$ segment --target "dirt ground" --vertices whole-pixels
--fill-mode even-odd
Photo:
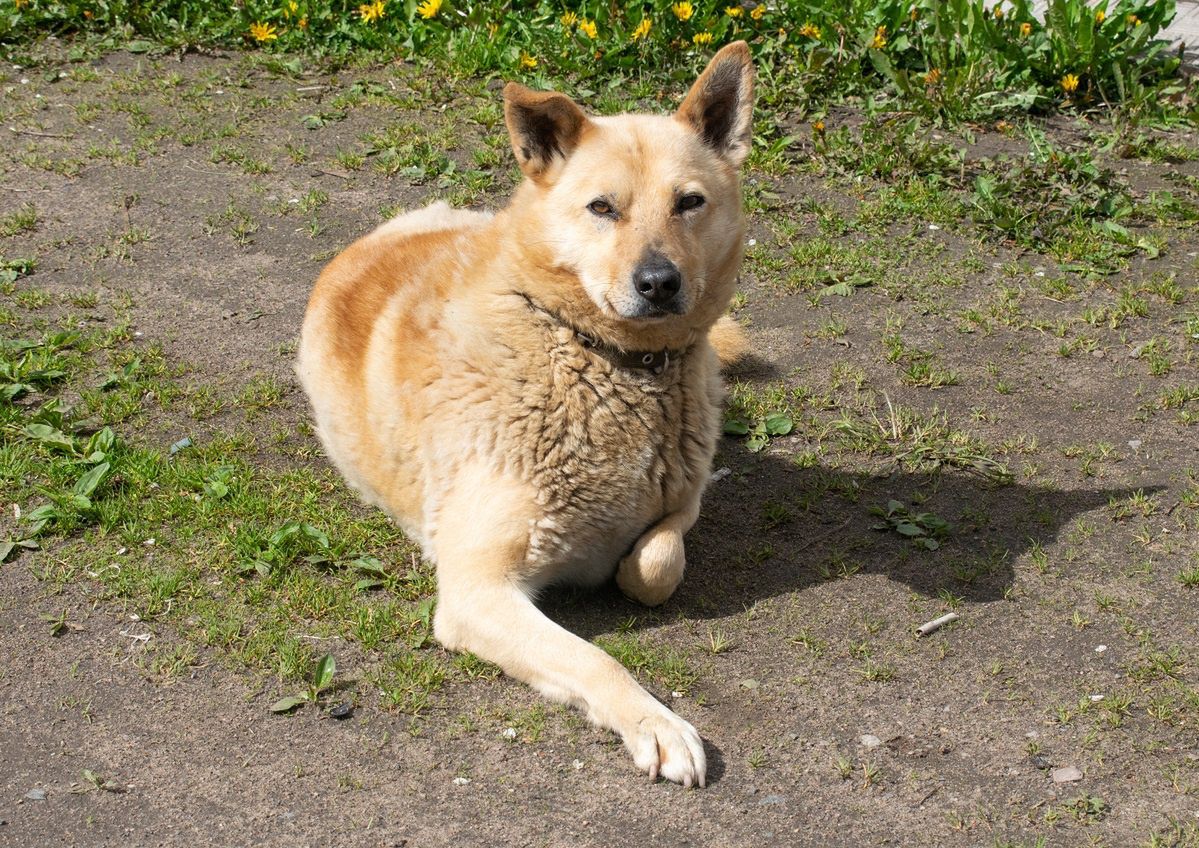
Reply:
[[[286,717],[268,711],[280,685],[203,647],[181,675],[155,675],[139,660],[147,645],[188,639],[184,616],[144,619],[86,578],[48,583],[42,576],[61,554],[53,544],[0,565],[0,846],[235,845],[291,846],[582,845],[1199,846],[1199,576],[1199,455],[1193,417],[1199,392],[1199,236],[1167,220],[1140,225],[1162,247],[1121,258],[1112,273],[1090,274],[955,221],[899,220],[871,230],[857,212],[886,194],[888,184],[805,167],[806,141],[789,160],[750,173],[752,242],[736,316],[745,323],[759,361],[730,378],[744,407],[786,405],[796,426],[755,453],[744,439],[725,438],[700,522],[688,537],[688,579],[665,608],[647,612],[608,590],[553,593],[544,604],[555,619],[589,639],[627,633],[684,657],[696,679],[677,693],[650,672],[647,686],[699,729],[709,749],[709,787],[689,791],[640,776],[617,740],[502,677],[448,680],[419,719],[381,707],[359,679],[354,716],[339,722],[311,708]],[[243,56],[115,56],[0,70],[2,216],[34,206],[38,224],[0,239],[0,260],[35,255],[39,266],[3,299],[6,338],[69,314],[83,322],[113,322],[117,301],[140,346],[158,343],[187,386],[233,397],[255,380],[281,386],[279,402],[249,420],[235,406],[195,421],[179,406],[146,414],[125,437],[165,448],[185,433],[198,443],[228,428],[258,432],[265,466],[321,465],[321,458],[271,452],[270,435],[311,444],[291,361],[308,291],[325,260],[392,211],[442,197],[496,207],[513,184],[494,84],[436,79],[402,66],[294,76]],[[826,234],[830,209],[848,221],[833,244],[862,245],[879,280],[840,296],[784,284],[792,266],[810,260],[788,251]],[[1141,198],[1167,189],[1195,204],[1199,165],[1192,156],[1116,159],[1105,159]],[[933,551],[883,529],[871,508],[892,501],[943,518],[952,528]],[[293,621],[295,634],[338,652],[340,672],[355,682],[355,650]],[[932,362],[956,375],[940,388],[902,379],[905,363]],[[1024,142],[977,127],[976,155],[1011,156]],[[1061,145],[1082,144],[1087,128],[1060,118],[1046,129]],[[924,640],[913,628],[952,609],[961,620]],[[52,637],[45,619],[66,609],[73,626]],[[1164,136],[1185,151],[1199,151],[1194,133]],[[989,473],[976,454],[1010,469],[1010,481]],[[182,546],[172,554],[203,565],[204,551]],[[935,432],[939,421],[973,446]]]

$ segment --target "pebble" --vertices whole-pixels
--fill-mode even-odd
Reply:
[[[761,798],[758,802],[759,806],[772,805],[780,805],[786,800],[781,796],[772,794]]]
[[[710,482],[715,483],[731,475],[732,472],[730,468],[726,467],[722,467],[714,471],[710,476]]]
[[[1051,773],[1051,777],[1054,783],[1063,783],[1076,782],[1082,780],[1083,776],[1082,772],[1077,767],[1071,766],[1067,766],[1055,769]]]
[[[501,734],[504,738],[509,739],[515,739],[517,736],[517,731],[512,727],[508,727],[503,730]]]
[[[1102,644],[1095,647],[1095,653],[1102,653],[1107,652],[1108,646]]]
[[[35,788],[27,792],[24,797],[29,800],[38,801],[42,801],[46,800],[46,793],[45,789]]]
[[[455,777],[452,782],[455,785],[461,786],[469,784],[472,780],[469,778],[459,776],[461,777]]]
[[[867,734],[860,737],[860,744],[868,749],[878,748],[882,743],[880,738],[871,734]]]
[[[758,688],[760,684],[758,680],[751,678],[740,680],[740,686],[745,689],[754,690]]]

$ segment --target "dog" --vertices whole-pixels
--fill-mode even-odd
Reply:
[[[619,733],[640,770],[689,786],[705,783],[705,748],[695,729],[643,689],[626,669],[602,650],[552,622],[533,604],[538,591],[553,583],[596,585],[612,578],[630,598],[652,607],[666,601],[684,576],[684,535],[696,520],[719,434],[723,393],[716,347],[737,348],[739,328],[726,316],[744,251],[745,229],[739,171],[751,147],[754,72],[747,44],[737,41],[718,51],[673,115],[589,116],[567,96],[510,83],[503,90],[506,124],[523,178],[507,207],[493,214],[452,209],[443,203],[401,215],[349,246],[323,270],[310,297],[296,365],[327,455],[353,487],[392,517],[436,565],[438,595],[433,634],[446,649],[472,652],[555,700],[576,706],[594,723]]]

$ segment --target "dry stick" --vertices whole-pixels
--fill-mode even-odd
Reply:
[[[945,625],[955,621],[959,619],[959,614],[951,612],[925,623],[916,629],[916,635],[919,637],[925,637],[930,635]]]
[[[50,138],[73,139],[74,134],[63,134],[49,133],[31,130],[22,129],[12,126],[8,126],[9,131],[18,134],[23,134],[32,136]]]

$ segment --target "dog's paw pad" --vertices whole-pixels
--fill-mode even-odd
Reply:
[[[706,775],[706,762],[702,740],[696,730],[687,722],[662,706],[661,711],[645,717],[638,722],[635,730],[625,736],[625,741],[633,755],[636,765],[655,779],[659,777],[690,787],[695,785],[704,786]]]

